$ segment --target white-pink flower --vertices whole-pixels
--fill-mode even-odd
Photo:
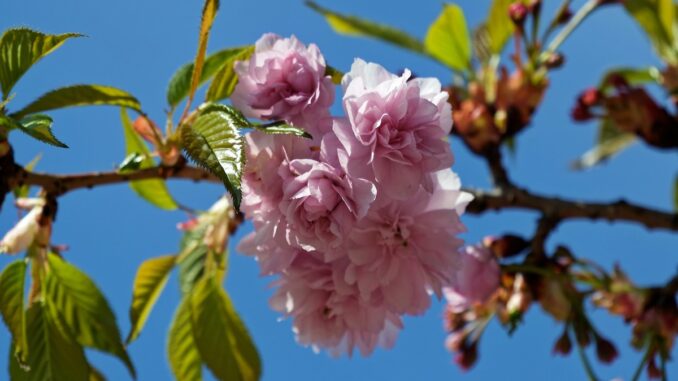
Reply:
[[[334,86],[330,77],[325,74],[326,66],[325,60],[317,46],[313,44],[306,46],[295,37],[285,38],[270,33],[262,36],[256,43],[255,51],[249,60],[236,62],[235,70],[238,75],[238,82],[231,97],[233,104],[249,117],[271,120],[285,120],[303,127],[313,135],[324,132],[319,130],[320,120],[329,118],[329,109],[334,99]],[[323,130],[329,128],[332,122],[324,124]]]
[[[28,213],[11,229],[7,232],[0,242],[0,253],[15,254],[25,251],[33,242],[40,228],[39,221],[43,211],[44,200],[40,199],[31,199],[21,202],[28,206],[32,207]]]
[[[334,129],[356,166],[371,165],[376,181],[383,184],[383,191],[391,198],[404,199],[416,193],[428,173],[451,167],[454,160],[446,138],[452,128],[451,107],[447,101],[448,94],[442,91],[439,80],[431,78],[411,78],[411,74],[407,69],[401,77],[391,74],[379,65],[357,59],[342,81],[345,91],[343,103],[350,124],[336,125]]]
[[[487,301],[498,288],[500,280],[500,268],[497,259],[488,248],[482,245],[466,246],[459,251],[460,262],[454,273],[454,279],[450,287],[445,289],[445,295],[448,302],[448,307],[453,312],[461,312],[475,304],[481,304]]]

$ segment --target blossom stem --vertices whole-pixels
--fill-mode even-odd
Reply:
[[[599,0],[590,0],[584,4],[572,18],[554,38],[540,57],[540,61],[543,62],[553,53],[557,50],[560,46],[570,35],[598,6],[600,2]]]
[[[589,381],[598,381],[599,379],[595,374],[589,359],[588,358],[585,352],[585,347],[584,349],[581,345],[577,345],[579,355],[583,365],[586,373],[588,377]]]
[[[649,358],[650,352],[649,347],[645,352],[631,379],[631,381],[637,381],[639,380],[645,365],[647,362]]]

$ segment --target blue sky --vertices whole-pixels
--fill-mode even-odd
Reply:
[[[281,323],[267,305],[270,279],[259,278],[256,262],[233,252],[227,288],[261,350],[265,380],[435,380],[470,379],[572,380],[586,377],[577,357],[552,358],[551,347],[562,328],[535,307],[526,317],[526,323],[510,337],[494,323],[482,339],[480,363],[470,372],[461,373],[443,347],[442,304],[436,301],[424,317],[408,318],[394,350],[379,350],[369,358],[335,359],[296,345],[288,320]],[[658,62],[638,29],[620,10],[609,8],[588,20],[562,48],[568,64],[551,76],[551,88],[532,125],[517,141],[517,154],[506,161],[515,181],[539,192],[593,200],[612,200],[622,196],[648,206],[666,209],[671,208],[671,185],[678,169],[675,152],[658,152],[638,143],[610,163],[585,173],[569,171],[568,163],[591,146],[595,135],[594,125],[573,125],[568,115],[578,91],[597,83],[602,74],[611,67],[652,65]],[[162,121],[167,82],[174,70],[194,57],[201,1],[120,0],[112,1],[61,0],[57,1],[5,1],[0,19],[0,29],[25,25],[48,33],[81,32],[89,37],[67,42],[61,49],[40,63],[15,87],[14,107],[22,105],[49,89],[74,83],[97,83],[118,86],[136,95],[149,115]],[[125,334],[129,329],[128,311],[135,268],[146,258],[176,252],[180,235],[174,224],[186,218],[181,212],[165,213],[140,200],[124,185],[75,192],[62,198],[52,241],[71,245],[66,257],[93,277],[108,297]],[[305,42],[317,42],[330,64],[346,71],[355,56],[380,63],[393,71],[408,67],[421,76],[436,76],[446,83],[451,77],[441,66],[407,52],[376,42],[339,36],[298,0],[224,0],[210,40],[209,50],[252,43],[263,33],[295,34]],[[617,262],[640,284],[663,283],[676,271],[678,236],[626,224],[571,222],[563,224],[549,241],[549,247],[566,242],[578,256],[589,256],[609,268]],[[112,169],[123,158],[124,146],[117,108],[102,107],[54,111],[55,134],[72,148],[66,150],[49,147],[15,134],[11,137],[18,163],[25,163],[41,152],[44,156],[39,169],[45,172],[69,173]],[[129,347],[141,380],[172,380],[165,353],[165,335],[179,299],[178,285],[171,280],[139,340]],[[441,1],[324,0],[323,5],[398,26],[421,38],[441,7]],[[464,238],[473,243],[486,235],[510,232],[528,234],[533,230],[535,214],[524,211],[463,217],[469,229]],[[627,380],[641,357],[629,348],[629,329],[618,319],[609,319],[604,311],[592,314],[601,331],[616,341],[622,356],[613,366],[596,366],[603,379],[621,376]],[[489,186],[489,177],[482,162],[470,155],[458,141],[452,142],[456,158],[455,168],[466,186]],[[170,189],[183,204],[206,209],[222,191],[219,186],[173,182]],[[129,379],[121,363],[92,351],[89,358],[114,381]],[[472,26],[484,17],[490,0],[459,0]],[[4,329],[0,331],[0,380],[5,378],[10,337]],[[0,231],[6,231],[17,219],[8,200],[0,216]],[[231,247],[252,227],[246,224],[234,238]],[[547,13],[555,8],[556,1],[547,1]],[[667,368],[675,375],[678,371],[675,361]],[[1,257],[0,267],[12,259]]]

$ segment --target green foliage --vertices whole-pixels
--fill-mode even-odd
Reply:
[[[24,296],[25,278],[27,266],[25,260],[17,260],[7,266],[0,275],[0,312],[6,325],[11,333],[17,360],[25,363],[28,350],[26,324],[24,309]],[[9,360],[13,362],[17,362],[14,358]]]
[[[229,107],[215,104],[207,104],[201,108],[197,117],[193,124],[182,129],[182,140],[186,153],[199,165],[207,169],[222,180],[232,197],[235,207],[239,208],[242,195],[240,190],[242,173],[245,163],[244,142],[239,132],[241,128],[246,127],[236,114],[236,110]]]
[[[249,46],[247,47],[239,48],[240,50],[229,58],[222,66],[216,74],[209,87],[206,94],[206,100],[212,102],[228,98],[234,90],[238,79],[234,69],[234,62],[248,59],[254,51],[254,46]]]
[[[123,362],[131,374],[135,376],[134,368],[121,339],[115,316],[105,298],[93,281],[89,277],[74,266],[66,262],[57,255],[49,254],[48,261],[50,268],[45,277],[44,294],[51,311],[63,319],[63,323],[80,344],[113,354]]]
[[[76,106],[95,105],[112,105],[130,108],[137,111],[141,111],[141,107],[139,101],[130,94],[122,90],[113,87],[98,85],[74,85],[55,89],[45,94],[22,109],[10,115],[14,118],[20,119],[27,115],[50,110]]]
[[[513,33],[514,31],[514,24],[509,17],[508,12],[509,6],[515,1],[511,0],[493,0],[486,22],[484,23],[489,41],[489,49],[492,54],[500,54]]]
[[[291,135],[311,139],[312,137],[309,133],[300,128],[290,125],[283,121],[275,122],[263,125],[254,125],[253,127],[259,131],[263,132],[267,134],[276,135]]]
[[[188,94],[189,100],[187,106],[188,107],[194,98],[195,92],[199,86],[205,61],[205,57],[210,31],[215,18],[219,5],[219,0],[206,0],[203,7],[198,44],[198,49],[194,63],[191,79],[191,83]]]
[[[164,180],[160,179],[146,179],[142,180],[132,181],[128,184],[139,196],[159,208],[166,210],[174,210],[178,207],[172,196],[171,196]],[[133,159],[128,163],[137,167],[136,169],[142,169],[154,167],[156,165],[147,146],[133,128],[126,110],[122,107],[121,112],[121,119],[123,127],[126,145],[126,151],[127,157],[134,154],[138,154],[137,159]],[[128,165],[122,168],[131,167]],[[134,164],[135,162],[139,165]]]
[[[199,81],[199,85],[203,84],[227,67],[232,67],[238,55],[251,47],[239,47],[221,50],[208,56],[205,60]],[[169,83],[167,91],[167,101],[171,108],[175,108],[180,102],[188,96],[190,89],[193,72],[194,63],[188,63],[175,72]]]
[[[332,79],[333,83],[337,85],[341,84],[342,79],[344,75],[344,73],[335,68],[331,66],[327,65],[326,68],[325,74],[330,76]]]
[[[180,253],[177,260],[179,267],[179,282],[181,290],[184,294],[190,293],[197,281],[203,276],[205,268],[205,261],[209,250],[204,241],[204,235],[209,227],[209,223],[200,223],[195,227],[187,231],[182,238],[180,245]]]
[[[405,48],[423,54],[427,52],[420,40],[398,29],[385,25],[376,23],[359,17],[337,13],[321,6],[312,1],[306,1],[307,6],[324,16],[328,23],[336,32],[344,35],[370,37],[390,43],[399,47]]]
[[[193,334],[191,319],[191,302],[190,297],[185,297],[178,308],[169,331],[168,343],[167,348],[170,365],[177,381],[202,381],[202,360],[198,351]]]
[[[572,168],[576,170],[581,170],[590,168],[603,162],[611,158],[636,141],[635,135],[621,131],[614,126],[608,119],[604,119],[600,124],[596,146],[585,153],[571,164]]]
[[[462,10],[457,4],[444,4],[442,12],[436,20],[431,25],[424,41],[425,47],[429,54],[444,64],[453,69],[462,72],[469,70],[471,66],[471,44],[465,18]]]
[[[47,55],[59,47],[69,38],[82,36],[80,34],[70,33],[58,35],[50,35],[24,28],[8,29],[0,38],[0,85],[3,95],[3,100],[8,98],[13,87],[16,83],[30,67],[43,57]]]
[[[53,122],[52,118],[47,115],[41,114],[33,114],[25,117],[19,121],[18,126],[19,130],[36,139],[54,146],[64,148],[68,148],[68,146],[56,138],[52,133],[51,126]]]
[[[47,302],[38,302],[32,304],[26,313],[29,352],[28,356],[27,367],[21,368],[17,361],[10,360],[10,376],[12,381],[90,381],[90,368],[87,362],[83,349],[68,333],[68,329],[59,314],[55,314],[49,307]]]
[[[674,0],[624,0],[623,5],[627,11],[636,21],[645,32],[652,43],[655,49],[661,58],[671,64],[678,64],[678,42],[675,35],[676,25]]]
[[[202,279],[195,287],[190,297],[192,320],[192,327],[195,343],[202,359],[207,367],[221,380],[258,380],[261,375],[261,366],[258,353],[246,329],[234,309],[228,296],[219,285],[213,275]]]
[[[139,336],[154,305],[165,286],[169,278],[170,272],[174,268],[176,260],[176,256],[165,256],[150,259],[141,264],[139,268],[134,282],[133,291],[132,304],[130,310],[130,318],[132,325],[131,330],[126,341],[129,344]]]

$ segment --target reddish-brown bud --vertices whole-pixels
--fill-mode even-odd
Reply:
[[[508,10],[509,16],[514,23],[518,26],[522,26],[523,25],[529,10],[527,6],[521,2],[517,2],[510,5]]]
[[[596,335],[595,339],[596,349],[596,353],[599,360],[604,363],[610,363],[614,361],[618,356],[618,352],[616,348],[613,343],[599,335]]]
[[[541,10],[542,2],[541,0],[532,0],[529,6],[529,11],[534,15],[535,15],[539,14]]]
[[[648,360],[647,366],[647,370],[648,378],[651,379],[659,379],[661,378],[663,374],[661,370],[657,367],[656,362],[654,357],[650,357]]]
[[[585,106],[590,107],[596,105],[601,101],[603,97],[601,92],[596,88],[589,88],[582,93],[579,98],[579,102]]]
[[[594,118],[594,115],[590,112],[589,108],[582,105],[578,103],[573,109],[571,112],[571,116],[573,120],[581,122],[590,120]]]
[[[490,237],[485,238],[483,244],[498,258],[508,258],[519,254],[525,250],[529,246],[529,242],[520,236],[508,234],[498,238]]]
[[[455,361],[462,369],[467,370],[471,368],[476,362],[478,358],[477,344],[478,343],[474,342],[462,348],[455,358]]]
[[[566,7],[567,8],[563,8],[556,18],[556,22],[559,24],[564,24],[566,23],[572,18],[573,14],[570,8]]]
[[[553,349],[553,354],[559,354],[565,356],[571,352],[572,348],[572,342],[569,336],[568,330],[566,329],[561,336],[556,342]]]
[[[551,54],[550,54],[548,58],[546,59],[545,64],[548,69],[555,69],[561,67],[565,62],[565,57],[561,54],[556,52]]]

